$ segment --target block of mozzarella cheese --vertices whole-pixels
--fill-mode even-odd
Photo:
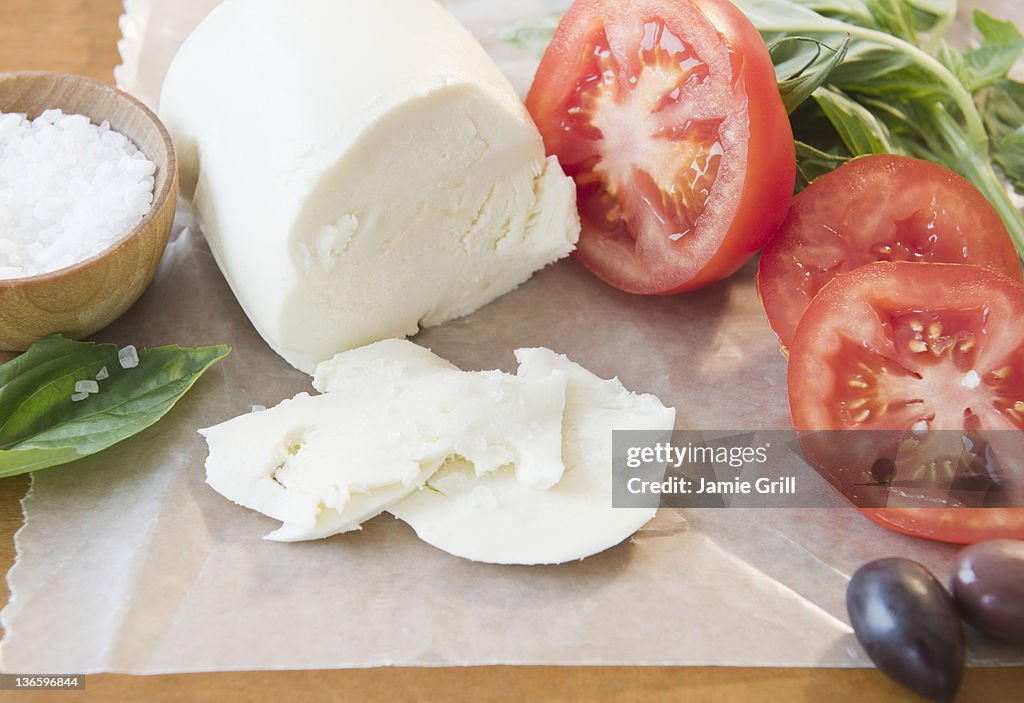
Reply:
[[[178,149],[183,197],[191,204],[220,267],[247,315],[270,346],[295,367],[307,372],[336,353],[388,337],[401,337],[471,312],[526,281],[534,271],[570,253],[580,232],[573,184],[554,158],[546,158],[539,134],[513,88],[473,37],[433,0],[227,0],[214,9],[182,45],[166,76],[159,111]]]
[[[564,476],[559,483],[547,490],[537,490],[516,480],[514,472],[501,470],[480,475],[468,461],[449,462],[426,480],[424,489],[414,491],[387,510],[411,525],[421,539],[451,554],[477,561],[504,564],[552,564],[581,559],[609,548],[628,538],[654,516],[657,508],[613,508],[612,437],[613,430],[672,430],[675,419],[675,409],[665,407],[655,396],[629,393],[617,379],[603,380],[567,358],[544,348],[517,350],[518,378],[537,380],[559,372],[567,377],[565,412],[562,422]]]
[[[207,483],[227,498],[285,523],[267,538],[286,542],[313,539],[351,530],[417,488],[436,470],[455,460],[468,461],[480,476],[510,466],[519,482],[539,492],[558,483],[563,473],[561,436],[567,377],[559,372],[525,379],[496,371],[463,372],[424,349],[404,340],[388,340],[340,355],[320,368],[317,378],[326,393],[314,397],[303,393],[273,408],[243,415],[201,432],[208,442]]]

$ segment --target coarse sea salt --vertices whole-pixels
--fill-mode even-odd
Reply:
[[[99,393],[99,386],[97,382],[93,380],[80,380],[76,382],[75,389],[76,394],[84,392],[90,394]]]
[[[24,114],[0,113],[0,279],[32,276],[60,269],[99,254],[131,231],[152,208],[155,165],[123,135],[111,129],[106,121],[97,126],[83,115],[65,115],[61,110],[48,110],[30,122]]]
[[[137,367],[140,360],[136,347],[133,345],[128,345],[118,350],[118,358],[120,366],[124,369],[129,369]]]

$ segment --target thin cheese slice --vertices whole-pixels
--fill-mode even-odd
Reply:
[[[427,484],[388,510],[412,526],[421,539],[454,555],[478,561],[502,564],[552,564],[581,559],[609,548],[625,540],[654,516],[656,508],[612,508],[612,430],[672,430],[676,413],[652,395],[638,395],[627,391],[617,379],[603,380],[568,359],[549,350],[540,348],[518,350],[519,378],[536,380],[560,373],[567,377],[562,454],[566,473],[558,484],[547,490],[536,490],[516,480],[513,472],[507,469],[481,475],[467,462],[450,462],[428,479]]]
[[[534,378],[519,378],[496,371],[465,373],[411,342],[389,340],[339,356],[317,374],[324,387],[338,390],[313,397],[303,393],[268,410],[244,415],[202,431],[208,443],[207,482],[232,501],[282,521],[284,525],[267,538],[282,541],[314,539],[354,529],[418,487],[439,468],[454,461],[468,461],[480,475],[513,465],[522,483],[540,490],[557,484],[563,474],[561,426],[567,381],[563,373]]]

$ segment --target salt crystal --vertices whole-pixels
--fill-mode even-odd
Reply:
[[[29,122],[24,114],[0,114],[0,279],[30,276],[60,269],[101,253],[129,233],[152,208],[155,165],[123,135],[110,129],[106,121],[97,127],[83,115],[65,115],[61,110],[47,110]]]
[[[75,385],[75,389],[76,393],[83,393],[90,394],[99,392],[99,387],[97,382],[93,380],[78,380]]]
[[[77,392],[71,395],[71,402],[79,402],[89,397],[89,393],[83,392]]]
[[[118,355],[119,362],[122,368],[127,369],[138,367],[139,362],[139,358],[137,350],[134,345],[127,345],[127,346],[119,350]]]
[[[99,381],[105,380],[109,378],[109,372],[106,366],[105,366],[100,369],[100,371],[96,374],[95,379]]]
[[[256,413],[265,411],[267,409],[266,406],[262,405],[253,405],[252,404],[250,413]]]

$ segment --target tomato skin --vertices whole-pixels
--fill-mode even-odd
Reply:
[[[857,371],[857,358],[849,356],[849,348],[877,350],[887,365],[901,365],[917,373],[921,400],[915,407],[933,413],[932,430],[962,430],[966,422],[963,405],[973,405],[983,429],[1023,429],[1020,419],[989,407],[991,397],[1001,395],[1019,397],[1021,386],[1007,386],[991,396],[984,395],[993,379],[992,366],[1013,365],[1010,381],[1024,372],[1024,330],[1017,325],[1024,313],[1024,287],[1009,277],[970,265],[878,262],[864,266],[831,280],[816,296],[801,319],[791,346],[788,381],[789,402],[794,428],[808,434],[818,430],[909,430],[916,417],[895,410],[882,410],[877,417],[853,419],[842,411],[837,389]],[[968,392],[959,386],[965,367],[955,367],[955,376],[946,375],[945,357],[932,359],[925,352],[916,368],[898,348],[901,336],[881,323],[888,310],[937,310],[947,316],[962,310],[984,310],[985,338],[979,337],[976,365],[979,383]],[[898,532],[947,542],[970,543],[996,538],[1024,538],[1024,508],[858,508],[873,521]],[[847,490],[829,477],[838,473],[816,464],[817,470],[846,496]],[[881,389],[884,384],[870,380],[873,389]],[[892,396],[882,397],[887,408]]]
[[[695,278],[668,292],[681,292],[696,289],[721,280],[735,272],[761,249],[777,230],[792,199],[796,176],[795,148],[790,121],[778,90],[774,65],[758,31],[740,10],[726,0],[694,0],[696,4],[719,30],[736,56],[740,57],[737,81],[747,95],[750,130],[746,173],[740,210],[736,212],[728,233],[716,255]]]
[[[929,162],[896,155],[874,155],[857,158],[814,181],[793,199],[782,225],[761,254],[756,286],[770,323],[784,348],[790,344],[802,313],[826,280],[877,260],[975,264],[1022,281],[1021,264],[1009,234],[996,210],[968,181],[949,169]]]
[[[709,204],[723,200],[722,191],[712,187],[707,210],[701,213],[692,235],[703,235],[699,246],[682,240],[673,247],[659,246],[659,255],[626,253],[619,247],[606,246],[599,227],[588,215],[581,196],[582,235],[575,256],[583,265],[612,286],[635,294],[662,295],[694,290],[726,278],[750,260],[776,230],[791,199],[795,177],[795,153],[791,127],[777,87],[773,64],[761,37],[745,15],[727,0],[646,0],[638,3],[624,0],[577,0],[562,20],[541,63],[525,103],[543,135],[548,153],[557,155],[567,171],[566,154],[572,150],[563,131],[562,118],[582,71],[580,57],[592,36],[609,26],[638,31],[648,18],[663,19],[685,39],[701,31],[700,41],[724,46],[732,69],[728,88],[744,101],[746,139],[724,153],[743,174],[728,183],[736,207],[714,208]],[[633,239],[643,238],[645,229],[628,226]]]
[[[900,508],[865,509],[859,511],[875,522],[891,530],[908,535],[957,544],[970,544],[995,539],[1024,539],[1024,508],[924,508],[920,509]]]

